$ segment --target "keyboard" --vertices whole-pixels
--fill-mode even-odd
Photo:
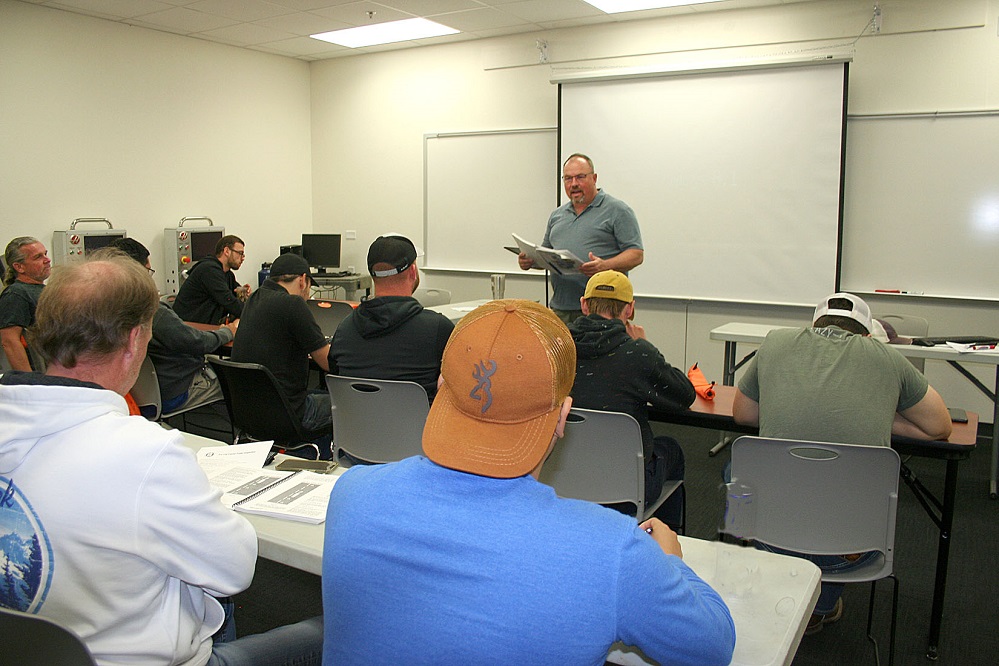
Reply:
[[[999,344],[999,337],[995,336],[935,336],[933,337],[927,337],[913,338],[912,345],[924,346],[928,347],[952,342],[960,344]]]

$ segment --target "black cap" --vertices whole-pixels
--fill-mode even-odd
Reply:
[[[375,277],[389,277],[405,271],[416,261],[418,254],[416,247],[408,238],[397,235],[379,236],[369,247],[367,258],[367,265],[370,274]],[[375,271],[373,267],[377,264],[389,264],[392,268]]]
[[[270,276],[293,275],[299,275],[306,274],[313,277],[308,262],[300,255],[289,253],[281,254],[271,265],[270,270]]]

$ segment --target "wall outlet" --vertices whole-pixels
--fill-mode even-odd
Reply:
[[[355,267],[351,265],[352,266],[348,266],[347,269],[350,274],[355,274]]]
[[[350,240],[356,240],[356,230],[346,230],[344,235],[345,239]]]

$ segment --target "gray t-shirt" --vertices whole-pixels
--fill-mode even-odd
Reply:
[[[837,327],[774,330],[767,336],[739,384],[739,391],[760,404],[760,435],[768,437],[867,445],[890,446],[891,428],[895,413],[912,407],[925,397],[928,387],[927,379],[898,351],[870,337],[851,334]]]
[[[641,235],[636,215],[628,205],[600,190],[593,201],[578,217],[571,202],[559,207],[550,216],[542,246],[551,248],[570,251],[585,262],[590,252],[603,259],[608,259],[616,256],[626,249],[643,249]],[[550,302],[552,308],[562,310],[578,310],[588,277],[580,274],[562,276],[552,273],[551,278],[554,292]]]

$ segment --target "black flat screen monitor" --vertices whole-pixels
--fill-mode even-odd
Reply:
[[[88,257],[90,253],[102,248],[107,247],[115,240],[126,238],[125,232],[113,234],[83,234],[84,255]]]
[[[198,261],[210,256],[216,256],[215,250],[216,246],[223,236],[223,230],[189,230],[189,234],[191,250],[191,257],[194,261]]]
[[[341,259],[341,234],[303,234],[301,243],[302,255],[311,267],[323,271],[329,268],[339,268]]]

